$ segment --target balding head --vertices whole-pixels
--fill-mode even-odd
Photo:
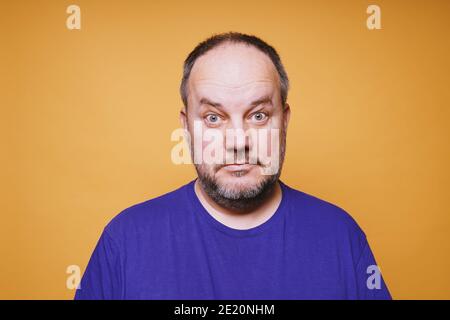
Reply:
[[[183,75],[180,87],[180,92],[185,108],[188,105],[189,85],[188,85],[191,73],[200,58],[218,47],[225,47],[231,44],[240,44],[257,50],[269,59],[275,69],[278,76],[279,88],[280,92],[279,93],[282,106],[286,103],[289,87],[289,79],[279,56],[274,48],[259,38],[255,36],[234,32],[215,35],[198,44],[190,54],[189,54],[184,63]],[[241,67],[242,65],[243,61],[241,61]]]

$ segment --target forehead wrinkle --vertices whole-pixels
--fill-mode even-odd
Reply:
[[[280,81],[278,73],[275,66],[268,56],[256,48],[240,44],[225,44],[211,50],[204,55],[198,58],[192,68],[190,77],[192,83],[210,82],[224,87],[237,88],[245,86],[253,82],[272,82],[277,83]]]
[[[212,85],[225,87],[235,89],[247,87],[257,83],[273,83],[273,79],[265,79],[249,81],[241,84],[235,85],[228,84],[224,82],[211,80],[206,78],[195,80],[194,81],[194,82],[202,85]]]
[[[202,79],[199,83],[195,83],[192,88],[195,96],[195,100],[202,101],[202,98],[206,99],[214,104],[220,105],[226,102],[227,106],[238,104],[238,105],[247,104],[251,105],[248,100],[252,100],[254,101],[263,97],[270,97],[271,100],[275,94],[276,86],[271,79],[262,79],[245,83],[238,86],[229,85],[225,83],[208,79]],[[234,99],[245,99],[241,101],[237,101]],[[230,98],[233,100],[228,100]]]

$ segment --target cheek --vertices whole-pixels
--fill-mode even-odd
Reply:
[[[264,157],[275,155],[277,154],[276,150],[279,150],[280,144],[281,130],[279,124],[274,125],[272,123],[265,128],[258,131],[257,141],[253,142],[253,147],[257,147],[258,155]]]
[[[223,164],[225,151],[224,148],[224,133],[222,130],[215,128],[208,128],[207,126],[203,126],[201,136],[198,136],[198,143],[201,147],[202,157],[203,161],[207,166]]]

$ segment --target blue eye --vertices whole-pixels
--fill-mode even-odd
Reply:
[[[206,116],[206,120],[211,123],[216,123],[220,120],[219,119],[218,115],[212,114],[210,114]]]
[[[252,116],[254,120],[256,120],[258,122],[264,121],[267,117],[268,116],[264,113],[262,112],[258,112],[256,113]]]

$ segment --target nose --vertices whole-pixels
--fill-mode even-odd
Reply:
[[[225,140],[225,145],[228,162],[231,158],[233,159],[232,163],[244,163],[249,161],[248,157],[251,145],[251,142],[249,138],[246,134],[247,129],[243,122],[241,118],[236,118],[231,121],[229,126],[226,129]]]

